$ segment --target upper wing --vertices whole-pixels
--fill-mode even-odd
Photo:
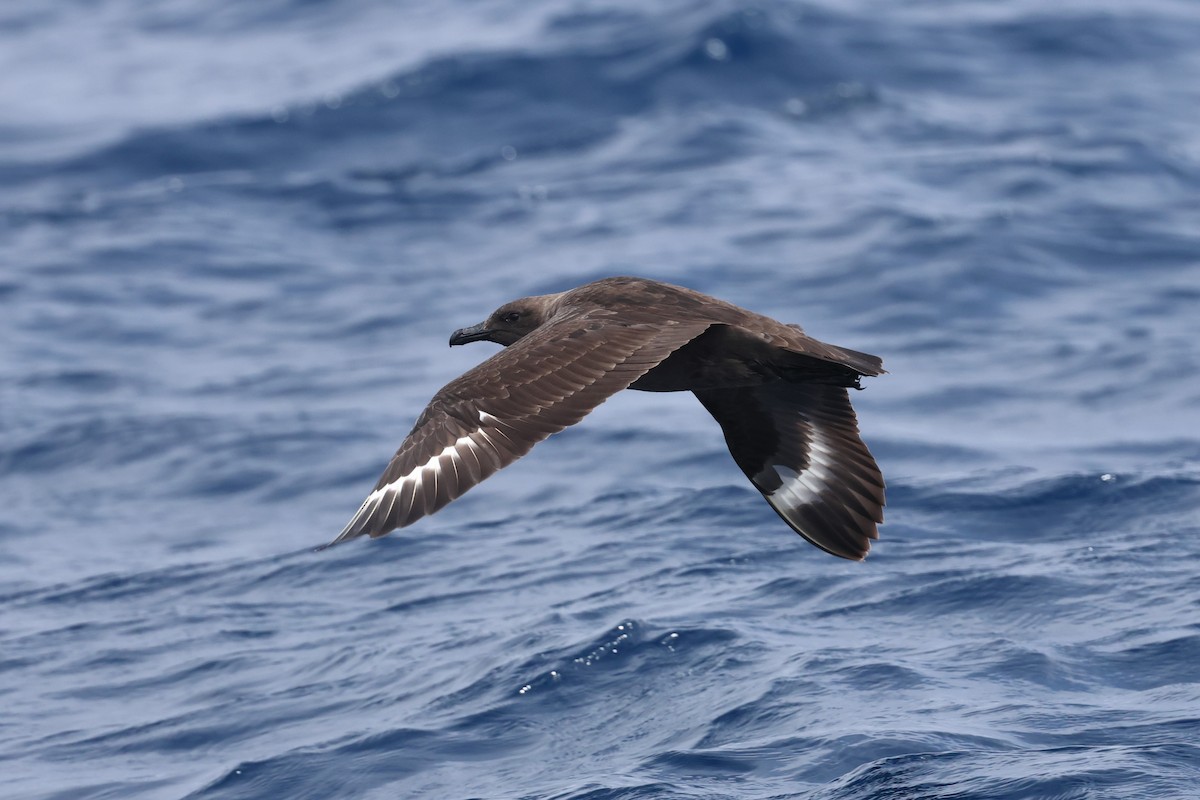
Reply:
[[[551,321],[442,388],[425,409],[359,510],[330,545],[365,535],[378,537],[434,512],[530,450],[534,444],[576,422],[617,391],[621,391],[708,327],[708,323],[624,323],[602,313],[573,314]]]
[[[772,507],[798,533],[824,551],[849,559],[862,560],[870,549],[870,540],[878,538],[876,524],[883,522],[884,481],[876,463],[858,433],[857,421],[845,388],[829,385],[780,382],[755,387],[698,391],[694,393],[721,425],[733,458]]]

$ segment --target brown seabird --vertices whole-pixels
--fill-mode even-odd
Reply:
[[[860,436],[846,388],[859,388],[859,378],[884,373],[879,357],[820,342],[806,335],[798,325],[788,325],[689,289],[633,276],[602,279],[562,293],[524,298],[503,305],[481,323],[452,333],[450,346],[487,339],[506,348],[445,386],[430,401],[360,509],[330,545],[365,535],[377,538],[435,512],[500,469],[526,454],[536,443],[572,425],[612,395],[625,388],[655,392],[692,391],[720,425],[734,460],[781,518],[796,532],[827,553],[853,560],[864,559],[881,523],[885,484],[877,464]]]

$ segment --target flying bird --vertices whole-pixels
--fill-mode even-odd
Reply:
[[[883,374],[881,358],[812,339],[797,325],[785,324],[690,289],[636,277],[605,278],[561,293],[523,298],[504,304],[481,323],[454,331],[450,346],[490,340],[506,348],[437,391],[354,517],[328,546],[362,536],[379,537],[434,513],[478,483],[527,453],[536,443],[574,424],[619,390],[628,389],[655,392],[691,391],[720,425],[734,461],[783,520],[797,533],[827,553],[853,560],[864,559],[881,523],[885,484],[879,468],[860,435],[847,390],[860,387],[860,378]]]

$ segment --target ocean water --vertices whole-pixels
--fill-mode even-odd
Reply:
[[[739,2],[267,0],[49,0],[0,6],[0,798],[21,800],[359,798],[960,800],[1200,797],[1200,13],[1195,2]],[[853,396],[864,434],[890,482],[883,538],[861,565],[826,556],[787,530],[732,464],[716,425],[691,396],[625,392],[434,517],[384,539],[312,552],[342,528],[436,388],[495,351],[489,344],[447,350],[447,335],[516,296],[560,290],[613,273],[676,281],[807,328],[816,337],[883,356],[889,372]]]

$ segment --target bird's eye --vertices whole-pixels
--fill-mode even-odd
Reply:
[[[516,322],[520,319],[520,314],[516,312],[510,312],[502,316],[501,321],[507,324],[511,324]]]

